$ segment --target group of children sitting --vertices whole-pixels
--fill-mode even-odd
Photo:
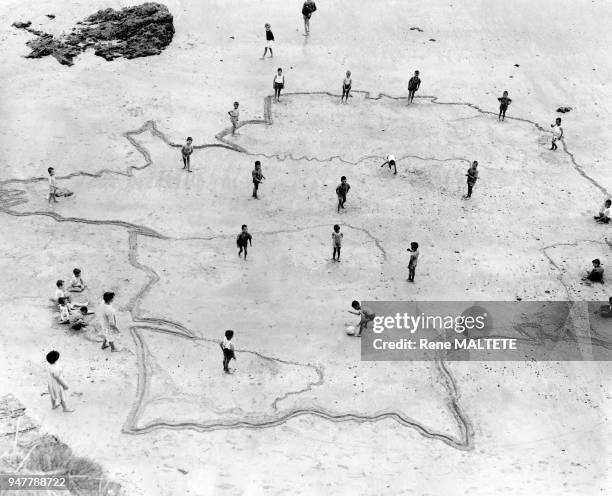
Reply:
[[[56,288],[54,301],[57,303],[59,312],[59,324],[68,324],[72,330],[81,330],[88,325],[87,320],[87,316],[93,314],[87,309],[88,301],[81,303],[72,300],[72,296],[67,293],[80,293],[84,291],[86,287],[82,277],[80,268],[74,268],[73,275],[69,286],[66,290],[63,279],[56,282]]]

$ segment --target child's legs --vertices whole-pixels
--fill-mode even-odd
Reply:
[[[254,182],[253,185],[253,191],[252,195],[253,197],[257,197],[258,187],[259,184],[256,182]]]
[[[337,252],[337,259],[340,260],[340,256],[341,248],[340,246],[336,247],[335,249]]]
[[[468,191],[467,196],[470,197],[471,197],[473,186],[473,184],[472,183],[468,183]]]
[[[333,251],[333,259],[336,259],[336,255],[338,254],[338,248],[334,246]]]
[[[187,165],[187,157],[183,155],[182,158],[184,165],[184,169]]]
[[[409,278],[410,280],[414,280],[415,272],[415,267],[409,267]]]

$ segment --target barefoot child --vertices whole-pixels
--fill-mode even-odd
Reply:
[[[337,212],[339,212],[341,208],[344,209],[344,205],[347,199],[347,194],[350,189],[350,185],[347,182],[346,176],[341,176],[341,183],[337,186],[336,191],[337,196],[338,200]]]
[[[237,240],[237,244],[239,248],[239,254],[238,252],[239,258],[244,250],[244,260],[248,259],[247,258],[247,246],[249,243],[252,247],[252,236],[248,232],[247,225],[242,225],[242,232],[238,235]]]
[[[316,11],[317,9],[315,2],[312,0],[306,0],[303,5],[302,9],[302,13],[304,21],[305,36],[308,36],[310,32],[310,20],[312,13]]]
[[[409,94],[408,97],[408,103],[412,103],[416,92],[420,87],[421,81],[419,75],[420,74],[418,70],[416,70],[413,77],[409,80],[408,87]]]
[[[64,298],[67,305],[69,309],[78,308],[82,306],[87,306],[88,302],[79,303],[77,302],[72,302],[70,296],[67,295],[64,289],[64,281],[59,279],[56,283],[55,300],[59,303],[59,298]]]
[[[603,283],[603,279],[604,269],[601,265],[601,263],[599,259],[592,260],[593,269],[589,272],[587,276],[581,280],[586,280],[594,282],[598,282]]]
[[[409,273],[408,282],[414,282],[416,268],[418,261],[419,253],[418,248],[419,246],[417,242],[411,242],[411,248],[408,248],[407,251],[411,252],[409,263],[408,265]]]
[[[68,290],[70,292],[82,292],[86,287],[81,275],[81,270],[77,268],[73,268],[73,275],[70,286]]]
[[[252,197],[257,199],[258,188],[260,184],[265,178],[262,173],[260,161],[256,161],[254,170],[252,171],[253,189]]]
[[[280,102],[280,97],[281,91],[284,87],[285,82],[285,78],[282,72],[282,68],[277,68],[277,74],[273,77],[274,100],[276,102]]]
[[[236,130],[238,126],[239,120],[239,102],[235,101],[233,105],[233,110],[228,111],[228,114],[230,118],[230,121],[232,125],[232,135],[236,135]]]
[[[58,298],[59,321],[60,324],[65,324],[69,323],[71,314],[65,298],[63,297]]]
[[[266,45],[264,51],[264,53],[261,59],[264,59],[266,55],[268,50],[270,51],[270,58],[274,57],[273,56],[273,48],[275,39],[274,36],[273,32],[271,30],[271,25],[268,23],[265,24],[266,36]]]
[[[116,352],[117,350],[114,343],[114,334],[119,332],[116,320],[116,314],[112,304],[115,296],[115,292],[105,292],[103,295],[104,304],[102,305],[102,309],[100,313],[100,324],[103,335],[103,342],[101,348],[104,350],[110,346],[111,352]]]
[[[551,124],[551,127],[553,135],[552,141],[552,145],[550,150],[557,150],[558,146],[557,146],[556,142],[562,139],[563,137],[563,129],[561,126],[561,118],[557,117],[554,124]]]
[[[391,170],[392,166],[394,170],[394,174],[397,174],[396,163],[396,161],[394,155],[388,155],[385,162],[381,165],[381,168],[388,164],[389,169]]]
[[[351,306],[355,311],[349,310],[349,313],[360,316],[359,329],[355,336],[360,337],[363,331],[367,329],[369,323],[373,321],[375,317],[375,313],[368,307],[361,305],[358,301],[354,300]]]
[[[53,409],[57,408],[61,405],[64,412],[73,412],[74,410],[68,408],[65,399],[65,393],[69,388],[63,377],[62,368],[57,362],[58,362],[60,355],[57,351],[53,350],[46,355],[46,359],[48,363],[48,389]]]
[[[87,306],[83,306],[78,310],[74,311],[70,316],[69,322],[70,324],[70,328],[74,330],[80,330],[89,325],[86,320],[88,314],[89,314]]]
[[[505,115],[508,108],[508,107],[512,101],[513,100],[508,97],[508,91],[504,91],[502,97],[498,97],[498,101],[500,102],[499,113],[498,120],[505,120]]]
[[[344,100],[346,104],[347,102],[348,104],[348,99],[350,95],[351,86],[352,86],[351,72],[352,71],[348,70],[346,72],[346,76],[343,81],[342,87],[342,91],[341,104]]]
[[[56,195],[58,191],[54,168],[48,168],[49,179],[48,177],[49,190],[48,203],[50,208],[52,206],[52,202],[57,203]]]
[[[187,137],[186,144],[182,146],[181,150],[182,158],[184,164],[183,169],[185,169],[189,172],[191,172],[190,167],[190,157],[193,152],[193,147],[192,143],[193,141],[191,137]]]
[[[467,195],[464,196],[464,199],[468,199],[471,198],[473,188],[478,178],[479,173],[477,169],[478,165],[478,161],[474,161],[471,166],[468,170],[466,175],[467,177],[467,186],[468,188]]]
[[[340,254],[342,242],[343,235],[340,231],[340,226],[336,224],[333,228],[332,236],[333,252],[333,260],[339,262],[340,262]]]
[[[597,222],[604,223],[609,223],[612,216],[611,211],[612,204],[612,200],[607,199],[604,203],[600,210],[598,215],[594,216],[594,218]]]
[[[232,359],[236,360],[234,342],[233,344],[232,339],[234,334],[234,330],[226,330],[224,339],[220,344],[221,348],[223,352],[223,369],[225,373],[230,373],[229,363]]]

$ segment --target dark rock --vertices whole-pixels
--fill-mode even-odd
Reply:
[[[21,22],[17,21],[13,23],[12,26],[19,29],[25,29],[31,26],[31,21]]]
[[[562,113],[566,113],[571,111],[573,109],[570,107],[559,107],[557,110],[557,112]]]
[[[39,58],[50,55],[54,56],[62,65],[73,65],[75,57],[93,45],[95,54],[109,61],[122,57],[129,59],[160,54],[171,42],[175,33],[172,16],[165,5],[149,2],[136,6],[128,7],[121,10],[107,9],[101,10],[82,21],[69,33],[56,38],[49,34],[28,28],[31,23],[17,23],[13,25],[27,30],[39,37],[26,43],[32,50],[27,58]]]
[[[56,16],[53,14],[47,14],[46,16],[50,19],[55,19]]]

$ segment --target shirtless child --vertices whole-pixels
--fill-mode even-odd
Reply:
[[[240,258],[244,250],[244,260],[248,259],[247,258],[247,245],[252,245],[252,235],[248,232],[247,225],[242,225],[242,229],[241,233],[237,236],[237,244],[239,248],[238,254]]]

